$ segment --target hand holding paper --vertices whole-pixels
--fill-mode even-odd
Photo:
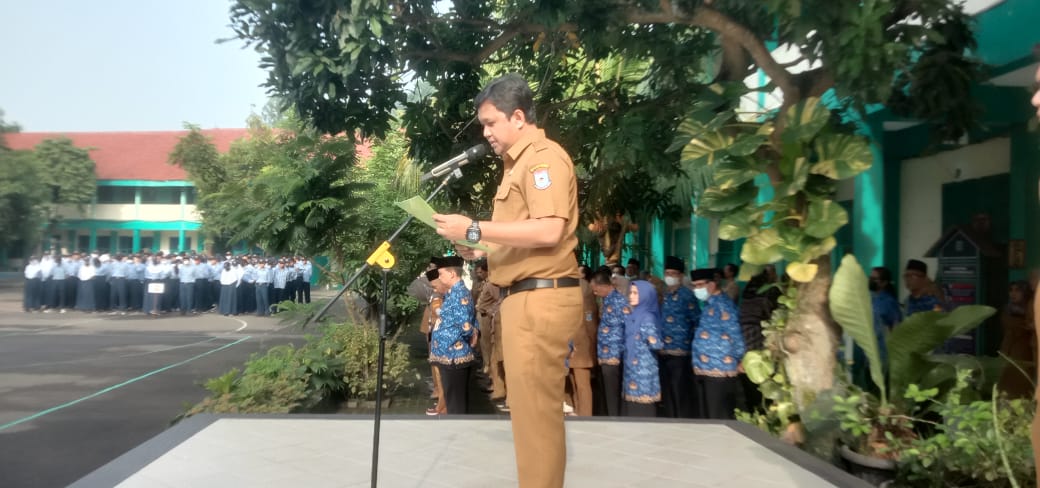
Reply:
[[[433,216],[437,213],[425,200],[418,196],[416,196],[401,202],[397,202],[397,205],[418,220],[435,229],[438,229],[438,224],[434,220]],[[490,249],[486,246],[478,243],[474,244],[464,240],[456,239],[453,243],[460,245],[484,251],[490,253]],[[465,227],[463,227],[462,236],[465,232]],[[467,218],[466,226],[468,227],[469,223]]]

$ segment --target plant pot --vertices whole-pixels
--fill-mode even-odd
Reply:
[[[876,486],[887,485],[894,480],[896,472],[896,464],[893,460],[877,458],[856,453],[843,444],[839,450],[847,471],[854,476],[870,483]]]

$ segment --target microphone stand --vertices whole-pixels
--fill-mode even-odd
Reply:
[[[340,291],[314,316],[305,323],[304,328],[320,320],[362,274],[372,266],[378,265],[382,270],[382,301],[380,309],[376,402],[374,420],[373,443],[371,470],[371,488],[377,488],[379,446],[383,390],[383,378],[385,359],[385,348],[387,337],[386,315],[388,299],[388,276],[396,261],[390,250],[391,244],[415,218],[410,214],[391,236],[377,247],[375,251],[367,258],[365,262],[345,283]],[[460,167],[456,167],[444,175],[439,186],[425,199],[428,203],[447,186],[453,178],[458,179],[463,176]]]

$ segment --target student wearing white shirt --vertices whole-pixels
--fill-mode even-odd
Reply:
[[[224,263],[220,278],[221,289],[219,301],[219,312],[225,316],[237,315],[237,288],[241,278],[241,273],[232,267],[232,263],[229,261]]]
[[[49,312],[52,309],[59,309],[61,313],[65,313],[65,296],[67,273],[66,269],[62,263],[62,259],[60,255],[56,255],[53,262],[54,264],[50,272],[50,277],[45,288],[45,303],[48,308],[45,312]]]
[[[23,296],[23,308],[26,313],[38,310],[41,306],[42,286],[42,273],[40,261],[36,256],[31,256],[24,270],[25,282]]]
[[[95,285],[94,281],[96,277],[97,268],[100,264],[96,258],[85,258],[83,265],[79,268],[78,275],[79,283],[77,293],[76,309],[84,312],[91,313],[96,310],[95,295]]]

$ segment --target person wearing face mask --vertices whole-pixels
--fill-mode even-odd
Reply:
[[[731,299],[722,291],[716,278],[717,269],[699,269],[692,272],[691,277],[697,299],[705,303],[693,341],[692,356],[693,369],[699,386],[699,395],[701,399],[701,412],[706,419],[734,419],[737,390],[739,384],[738,375],[743,369],[740,363],[746,351],[737,308]]]
[[[599,325],[597,329],[596,347],[606,411],[608,416],[616,417],[621,415],[621,363],[624,340],[625,317],[631,310],[626,297],[617,288],[616,281],[624,281],[624,286],[628,287],[628,281],[622,277],[614,277],[608,267],[602,267],[592,274],[591,287],[594,294],[602,300]]]
[[[451,256],[438,259],[437,278],[446,290],[439,315],[432,328],[430,361],[439,370],[443,391],[444,404],[448,415],[467,414],[468,390],[469,376],[476,362],[475,350],[479,333],[474,304],[470,293],[462,279],[462,268],[465,262],[459,257]]]
[[[667,418],[696,418],[697,413],[693,374],[690,365],[691,344],[694,331],[700,318],[700,308],[692,290],[682,285],[682,280],[685,273],[685,262],[676,256],[666,256],[665,261],[665,291],[661,307],[663,346],[659,352],[662,395],[662,413]]]

